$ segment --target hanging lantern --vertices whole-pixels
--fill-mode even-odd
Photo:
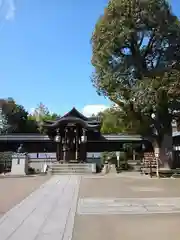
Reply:
[[[87,136],[83,136],[85,135],[81,136],[81,141],[82,143],[86,143],[87,141]]]
[[[54,139],[56,143],[57,142],[60,142],[61,140],[61,136],[60,135],[56,135]]]

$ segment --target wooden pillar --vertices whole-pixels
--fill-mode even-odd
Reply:
[[[77,126],[76,128],[76,132],[75,139],[76,149],[75,160],[77,160],[78,162],[79,156],[79,130]]]
[[[64,155],[63,153],[63,159],[65,163],[67,160],[67,128],[65,128],[64,131],[64,138],[63,151]]]
[[[58,141],[57,143],[56,141],[56,160],[59,161],[60,159],[59,145]]]
[[[63,158],[62,144],[62,136],[59,144],[59,160],[60,162]]]
[[[86,145],[87,141],[86,130],[83,128],[82,144],[82,161],[85,162],[86,160],[87,155],[86,150]]]
[[[61,138],[60,133],[58,128],[56,131],[57,135],[55,136],[56,140],[55,138],[56,146],[56,160],[59,161],[60,161],[60,146]]]

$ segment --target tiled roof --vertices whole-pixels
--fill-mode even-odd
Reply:
[[[0,141],[50,141],[48,135],[35,134],[10,134],[6,135],[0,135]],[[143,138],[139,135],[135,135],[117,134],[105,134],[104,136],[103,134],[104,140],[115,141],[141,141]]]

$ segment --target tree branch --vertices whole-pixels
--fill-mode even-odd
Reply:
[[[155,29],[152,33],[147,46],[143,57],[145,59],[147,55],[148,54],[150,49],[152,49],[152,46],[155,40],[154,37],[155,39]]]
[[[159,76],[163,76],[165,73],[170,72],[174,69],[175,70],[176,70],[180,71],[180,63],[178,62],[174,63],[172,63],[172,64],[166,67],[158,68],[151,69],[151,71],[147,71],[145,73],[145,71],[143,72],[145,77],[150,77]]]
[[[144,35],[145,35],[143,31],[140,42],[138,44],[138,48],[140,48],[142,44],[144,39]]]

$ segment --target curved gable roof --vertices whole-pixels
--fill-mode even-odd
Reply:
[[[63,117],[56,121],[50,124],[44,124],[45,127],[56,128],[60,126],[62,126],[68,124],[80,124],[83,128],[88,129],[96,129],[100,126],[96,124],[92,125],[88,124],[88,122],[83,120],[83,119],[75,117],[65,116],[67,117]]]
[[[69,124],[78,124],[82,126],[83,128],[91,130],[96,130],[100,131],[101,125],[99,121],[91,120],[79,112],[76,108],[72,108],[72,110],[71,110],[63,116],[55,120],[44,120],[43,127],[47,128],[51,128],[51,129],[60,127],[61,125],[62,127]]]
[[[72,117],[79,118],[85,121],[88,121],[88,118],[81,113],[74,107],[73,106],[72,110],[71,110],[59,119],[70,117]]]

